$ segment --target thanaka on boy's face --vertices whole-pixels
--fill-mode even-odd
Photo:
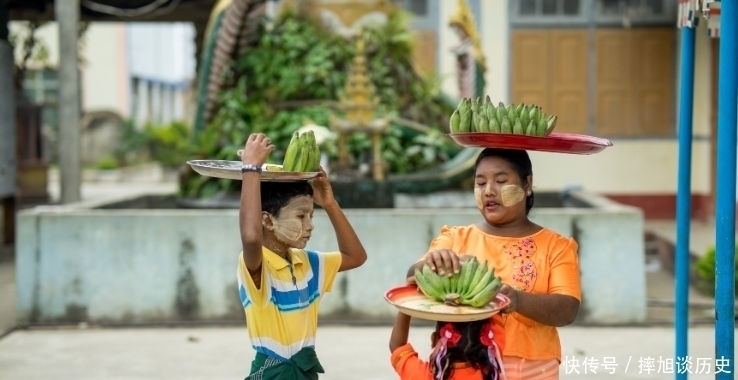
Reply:
[[[312,222],[312,218],[314,209],[313,199],[309,196],[298,196],[291,199],[279,212],[278,217],[265,213],[272,222],[263,224],[269,230],[274,233],[275,237],[281,242],[292,248],[303,249],[307,244],[314,226]]]

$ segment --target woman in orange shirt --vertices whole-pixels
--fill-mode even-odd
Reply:
[[[508,380],[541,380],[558,379],[561,356],[560,341],[556,327],[569,325],[576,319],[581,299],[580,280],[576,241],[534,223],[527,217],[534,203],[532,165],[526,151],[486,148],[480,154],[475,165],[475,183],[474,192],[483,220],[473,225],[441,228],[441,233],[431,242],[429,250],[407,273],[410,281],[415,269],[427,264],[440,275],[459,271],[459,262],[473,256],[488,263],[502,279],[504,284],[500,291],[511,299],[511,304],[503,311],[505,319],[504,328],[508,343],[503,351],[503,363]]]
[[[432,351],[429,362],[422,361],[408,340],[410,316],[398,312],[390,339],[391,364],[402,380],[505,380],[501,360],[501,352],[505,344],[502,320],[498,314],[492,318],[479,321],[461,323],[437,322],[436,329],[431,336]]]

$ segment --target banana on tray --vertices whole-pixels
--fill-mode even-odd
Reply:
[[[282,167],[284,172],[317,172],[320,164],[320,152],[316,142],[315,136],[313,131],[309,131],[301,134],[295,131],[286,150]]]
[[[479,262],[475,257],[462,263],[458,274],[452,276],[438,275],[427,264],[421,269],[415,269],[415,280],[421,292],[430,298],[454,306],[464,305],[478,308],[488,305],[497,295],[502,285],[501,278],[494,275],[494,269],[489,269],[486,262]]]
[[[549,135],[556,126],[557,116],[553,115],[546,115],[539,106],[532,104],[505,104],[501,102],[496,106],[491,102],[490,96],[486,96],[484,100],[480,97],[473,100],[469,98],[462,99],[450,118],[449,125],[451,134],[470,133],[475,132],[512,134],[544,137]]]

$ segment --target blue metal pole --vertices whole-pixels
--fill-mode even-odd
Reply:
[[[678,140],[679,144],[677,206],[677,225],[675,271],[676,282],[675,287],[675,298],[676,358],[686,358],[688,351],[688,314],[689,280],[689,252],[691,209],[691,166],[692,158],[694,73],[695,57],[695,27],[681,27],[680,92]],[[677,380],[687,380],[687,375],[686,371],[675,371]]]
[[[716,229],[716,288],[715,305],[716,323],[715,328],[716,360],[728,365],[723,369],[728,372],[717,373],[720,369],[716,362],[716,380],[734,379],[734,293],[735,233],[736,185],[736,146],[738,95],[738,5],[737,0],[721,1],[721,34],[719,44],[719,62],[717,148]]]

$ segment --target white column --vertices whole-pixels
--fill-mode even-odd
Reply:
[[[78,26],[80,6],[79,0],[55,0],[55,7],[56,17],[59,27],[59,67],[58,71],[59,83],[59,149],[61,192],[61,203],[69,203],[79,201],[81,197],[80,129],[80,97],[77,43],[78,37]]]
[[[493,103],[500,102],[509,103],[509,69],[508,65],[510,52],[509,39],[508,0],[501,0],[489,1],[481,0],[481,22],[478,28],[480,34],[483,53],[486,57],[487,71],[485,75],[485,93],[491,97]]]

